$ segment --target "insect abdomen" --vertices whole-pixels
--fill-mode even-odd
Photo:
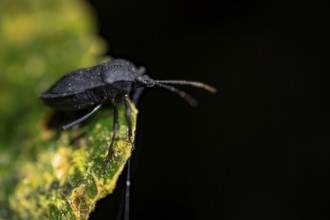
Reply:
[[[53,97],[49,98],[45,98],[41,97],[46,104],[57,110],[62,111],[78,111],[84,109],[90,108],[100,103],[104,100],[104,96],[97,95],[92,91],[87,91],[83,92],[66,96]]]

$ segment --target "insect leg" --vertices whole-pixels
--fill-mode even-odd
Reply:
[[[126,166],[127,166],[126,182],[125,183],[126,187],[125,192],[125,197],[124,202],[125,200],[124,207],[124,220],[129,220],[130,218],[130,188],[131,182],[130,178],[131,172],[130,165],[131,167],[131,158],[128,158]],[[128,133],[130,141],[132,144],[132,150],[134,147],[132,132],[132,128],[131,113],[131,108],[129,103],[127,99],[128,97],[129,96],[125,96],[123,99],[126,111],[126,118],[128,126]],[[137,104],[139,98],[142,93],[144,88],[139,88],[134,94],[133,98],[135,98],[135,100],[134,104]]]
[[[113,129],[113,133],[110,145],[108,151],[107,157],[105,163],[104,174],[105,174],[108,168],[110,160],[112,156],[113,152],[113,147],[116,136],[118,129],[119,124],[118,119],[118,110],[117,105],[114,99],[113,98],[112,102],[114,113]]]
[[[87,119],[94,114],[97,110],[101,108],[102,104],[100,104],[98,105],[87,114],[80,118],[70,123],[63,126],[62,125],[63,130],[66,130],[75,126],[76,125],[80,124],[82,122]]]
[[[137,104],[145,88],[141,87],[136,89],[135,89],[133,94],[132,97],[132,102],[135,104],[133,105],[137,105]]]
[[[129,220],[130,218],[130,190],[131,182],[130,178],[131,174],[131,158],[128,158],[127,162],[127,166],[126,183],[125,196],[124,213],[124,220]]]
[[[130,105],[127,100],[127,96],[126,95],[123,99],[124,104],[126,112],[126,118],[128,126],[128,134],[130,142],[133,144],[132,128],[131,115],[131,110]]]

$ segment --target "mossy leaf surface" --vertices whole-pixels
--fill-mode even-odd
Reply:
[[[108,149],[112,134],[113,117],[111,108],[106,109],[101,112],[94,118],[80,128],[70,131],[66,131],[59,133],[42,126],[47,123],[41,122],[40,132],[43,133],[45,140],[41,141],[40,146],[44,148],[38,152],[35,160],[22,162],[20,166],[21,177],[14,190],[9,202],[12,210],[22,218],[27,219],[42,219],[43,217],[54,219],[88,219],[89,215],[93,210],[97,201],[109,194],[114,190],[117,180],[124,167],[126,160],[130,157],[132,145],[128,137],[124,108],[122,104],[119,107],[119,116],[121,124],[115,143],[113,150],[114,154],[111,160],[109,168],[104,176],[104,167]],[[131,103],[133,123],[135,128],[136,116],[136,110]],[[47,117],[42,119],[47,121]]]

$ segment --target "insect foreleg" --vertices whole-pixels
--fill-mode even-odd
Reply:
[[[132,102],[135,104],[133,105],[137,105],[137,104],[145,88],[141,87],[140,88],[136,88],[134,91],[133,95],[132,96]]]
[[[99,109],[101,108],[102,104],[100,104],[98,105],[87,114],[80,118],[70,123],[63,126],[62,125],[63,130],[65,130],[73,127],[79,124],[90,117],[91,116]]]
[[[119,125],[118,118],[118,110],[117,105],[115,101],[115,99],[112,99],[113,110],[114,112],[113,129],[113,133],[110,145],[108,151],[107,157],[105,163],[104,174],[105,174],[108,168],[110,160],[112,156],[113,152],[113,145],[115,140]]]
[[[133,144],[132,127],[131,114],[131,110],[130,105],[127,99],[128,96],[125,96],[123,99],[124,104],[126,112],[126,119],[128,127],[128,134],[130,142]]]

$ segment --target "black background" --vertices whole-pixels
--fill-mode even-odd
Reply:
[[[328,72],[329,34],[329,13],[327,1],[294,2],[290,1],[196,0],[186,1],[164,0],[121,1],[91,0],[99,19],[100,34],[109,41],[109,56],[128,58],[138,65],[145,65],[151,78],[199,80],[218,87],[218,94],[212,95],[195,88],[183,87],[199,100],[200,105],[194,109],[170,92],[159,89],[148,89],[140,103],[137,137],[137,148],[134,152],[134,164],[132,202],[132,219],[330,219],[330,185],[329,114],[327,90],[329,86],[325,79]],[[109,219],[117,214],[123,187],[121,182],[114,195],[104,199],[97,207],[91,219]]]

